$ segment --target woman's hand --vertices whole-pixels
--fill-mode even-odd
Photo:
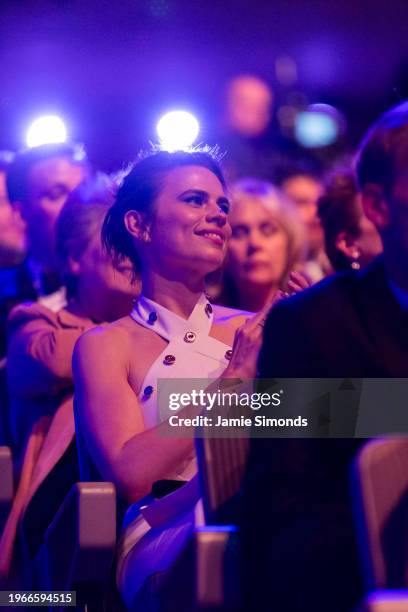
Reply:
[[[287,294],[292,295],[298,293],[308,288],[313,284],[309,278],[306,274],[299,271],[292,271],[289,275],[289,279],[287,283]]]
[[[283,293],[279,291],[274,296],[257,314],[247,319],[245,323],[236,330],[232,350],[232,356],[228,366],[222,375],[222,378],[253,378],[256,376],[258,355],[261,347],[263,336],[263,328],[270,309],[283,297]]]

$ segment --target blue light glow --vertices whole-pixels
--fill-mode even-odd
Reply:
[[[341,115],[335,108],[325,104],[316,104],[311,106],[305,111],[298,113],[295,120],[295,135],[298,142],[303,146],[309,148],[315,148],[327,146],[333,144],[337,139],[341,130]]]

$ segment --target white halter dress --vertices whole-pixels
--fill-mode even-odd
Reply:
[[[149,368],[141,387],[139,399],[146,430],[157,425],[167,416],[159,413],[157,397],[158,379],[205,379],[205,387],[209,378],[217,378],[227,367],[231,347],[209,336],[213,321],[213,308],[203,293],[197,302],[190,316],[186,320],[141,295],[130,316],[139,324],[153,331],[169,343]],[[167,570],[191,533],[194,525],[194,507],[199,498],[198,482],[194,475],[196,471],[195,452],[174,472],[163,475],[163,479],[181,479],[190,481],[180,489],[160,500],[153,502],[126,526],[119,543],[117,575],[118,586],[128,607],[145,580],[154,573]],[[129,508],[127,516],[131,515],[137,503]]]

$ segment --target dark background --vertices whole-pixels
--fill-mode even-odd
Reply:
[[[276,79],[275,62],[281,56],[289,55],[297,64],[298,80],[291,88],[306,95],[308,101],[333,103],[344,112],[348,121],[347,142],[353,147],[368,125],[381,112],[407,95],[408,29],[408,4],[405,0],[183,0],[0,0],[0,149],[15,149],[23,147],[26,127],[38,114],[57,113],[65,117],[71,138],[84,142],[93,161],[104,169],[112,169],[133,157],[139,148],[156,139],[155,124],[161,113],[181,106],[196,113],[202,124],[202,138],[214,141],[214,126],[219,115],[223,86],[227,78],[241,72],[254,72],[267,79],[275,91],[277,108],[288,92]]]

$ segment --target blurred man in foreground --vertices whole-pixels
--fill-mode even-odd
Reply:
[[[408,164],[408,102],[386,113],[371,129],[361,145],[357,165],[357,174],[365,215],[378,229],[385,253],[364,269],[333,276],[311,288],[277,305],[269,315],[265,328],[264,342],[259,361],[259,375],[263,378],[297,377],[312,378],[408,377]],[[275,607],[281,612],[315,611],[347,612],[354,609],[362,593],[349,494],[349,468],[360,442],[352,439],[291,439],[254,440],[246,481],[244,517],[245,563],[249,574],[247,597],[251,597],[253,609],[268,610]]]

